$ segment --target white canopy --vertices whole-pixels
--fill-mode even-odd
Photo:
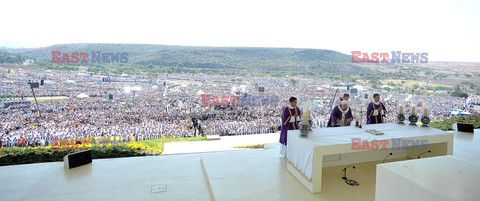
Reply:
[[[75,97],[80,98],[85,98],[89,97],[87,94],[83,93],[80,94]]]
[[[197,95],[200,95],[205,94],[204,91],[200,90],[198,90],[197,93]]]

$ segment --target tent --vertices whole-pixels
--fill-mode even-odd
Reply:
[[[83,93],[80,94],[75,97],[80,98],[85,98],[89,97],[87,94]]]

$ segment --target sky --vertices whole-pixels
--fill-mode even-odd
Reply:
[[[123,1],[89,0],[75,1],[57,0],[53,1],[23,0],[6,0],[1,2],[0,23],[0,47],[44,47],[57,44],[76,43],[130,43],[205,46],[252,47],[281,47],[327,49],[349,54],[353,51],[361,51],[366,53],[399,51],[415,53],[428,52],[428,61],[455,61],[480,62],[480,0],[407,0],[401,1],[369,0],[365,1],[357,0],[350,1],[340,0],[321,1],[299,0],[290,1],[274,0],[193,0]]]

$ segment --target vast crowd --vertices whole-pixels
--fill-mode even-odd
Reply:
[[[26,69],[0,66],[0,95],[12,95],[13,97],[2,98],[3,103],[24,100],[32,100],[0,108],[0,137],[1,147],[51,145],[53,139],[83,138],[105,136],[120,136],[123,141],[157,139],[167,136],[184,137],[199,135],[238,135],[259,134],[276,132],[281,124],[280,113],[291,95],[298,98],[300,107],[307,102],[312,104],[312,121],[314,127],[326,127],[332,100],[341,96],[346,91],[329,85],[330,80],[314,79],[300,79],[295,83],[289,78],[262,78],[250,76],[243,77],[218,75],[165,75],[153,78],[144,76],[122,75],[95,75],[87,73]],[[412,106],[418,106],[420,115],[428,107],[431,119],[436,120],[449,117],[452,110],[469,108],[468,104],[479,103],[478,98],[466,100],[449,96],[432,96],[403,94],[383,91],[365,90],[351,95],[349,105],[354,113],[364,112],[374,93],[379,93],[387,108],[387,122],[395,122],[400,105],[404,105],[407,113]],[[201,94],[211,94],[216,96],[233,95],[277,96],[280,102],[273,104],[260,104],[231,107],[206,107],[201,104]],[[34,89],[38,102],[38,106],[33,100],[29,80],[35,82],[44,81],[44,85]],[[264,87],[266,92],[259,92],[258,87]]]

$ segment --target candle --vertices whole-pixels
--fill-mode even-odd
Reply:
[[[307,108],[306,111],[305,110],[302,118],[302,125],[307,125],[308,118],[309,112],[309,111]]]
[[[414,106],[412,106],[411,114],[416,115],[416,107]]]
[[[428,109],[426,107],[424,110],[424,115],[422,116],[429,116]]]
[[[399,111],[400,114],[404,114],[404,109],[402,104],[400,107],[400,113]]]

